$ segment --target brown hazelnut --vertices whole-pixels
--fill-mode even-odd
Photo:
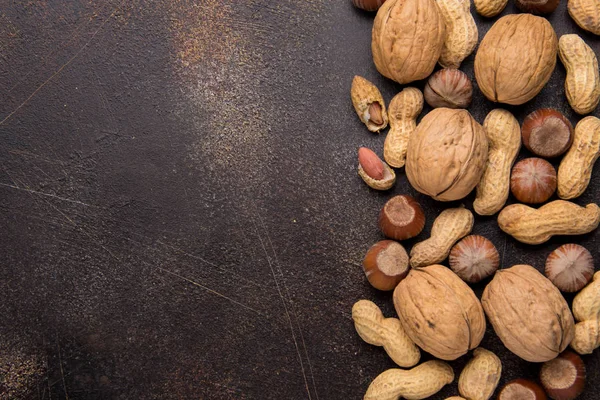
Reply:
[[[586,375],[586,371],[585,366],[580,356],[571,351],[565,351],[556,358],[543,364],[540,371],[540,380],[544,388],[550,397],[555,400],[572,400],[579,396],[583,391],[585,385]]]
[[[559,4],[559,0],[515,0],[516,6],[522,11],[527,13],[536,14],[547,14],[553,12],[557,8]]]
[[[523,379],[516,379],[506,384],[501,390],[498,396],[497,400],[547,400],[547,397],[544,391],[539,385],[534,382]]]
[[[561,113],[557,110],[545,108],[537,110],[528,115],[524,120],[522,127],[522,137],[524,146],[535,155],[547,158],[557,157],[567,151],[573,142],[573,127],[569,120]]]
[[[552,165],[547,161],[540,158],[526,158],[514,165],[511,174],[510,185],[511,191],[517,200],[524,203],[536,204],[545,202],[550,198],[555,191],[557,186],[557,178],[556,171]]]
[[[499,254],[493,243],[483,236],[475,235],[469,235],[462,239],[451,249],[449,257],[449,263],[450,267],[460,278],[469,283],[476,283],[492,275],[498,269],[500,262]]]
[[[358,8],[367,11],[377,11],[386,0],[352,0],[353,5]]]
[[[379,215],[379,226],[385,236],[392,239],[399,240],[403,240],[417,236],[423,230],[425,223],[425,216],[421,207],[413,197],[406,195],[397,195],[386,202]]]
[[[441,69],[431,76],[427,82],[424,89],[424,97],[427,104],[434,108],[442,107],[453,108],[466,108],[470,105],[472,98],[472,83],[465,73],[457,69]]]
[[[390,240],[382,240],[373,245],[368,251],[363,262],[363,268],[368,281],[374,288],[384,291],[389,291],[394,289],[397,285],[409,273],[409,257],[405,249],[400,243]]]
[[[562,292],[577,292],[587,285],[592,278],[595,270],[593,257],[587,249],[577,244],[565,244],[552,251],[547,258],[545,266],[545,274]]]

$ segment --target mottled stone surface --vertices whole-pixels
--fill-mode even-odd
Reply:
[[[357,73],[376,83],[388,102],[402,87],[380,76],[371,61],[370,36],[373,15],[355,10],[349,1],[304,0],[100,1],[83,0],[29,1],[0,0],[0,363],[0,399],[360,399],[373,378],[393,365],[382,349],[361,342],[351,322],[351,305],[362,297],[375,301],[388,317],[394,315],[391,293],[380,293],[369,287],[360,266],[366,250],[381,237],[376,218],[384,202],[395,194],[411,193],[422,203],[428,219],[424,232],[405,247],[426,238],[436,215],[451,204],[438,203],[414,192],[400,169],[396,186],[386,194],[370,190],[356,173],[357,147],[368,146],[381,154],[385,136],[368,132],[353,111],[349,93],[352,78]],[[571,240],[561,237],[541,246],[524,246],[500,232],[494,218],[477,217],[474,232],[492,239],[500,251],[503,267],[527,262],[540,270],[549,251]],[[564,68],[559,63],[547,87],[531,103],[511,108],[519,120],[538,107],[556,107],[577,123],[563,94]],[[489,327],[482,345],[498,354],[505,364],[501,384],[516,377],[535,378],[539,367],[509,354]],[[550,19],[559,34],[578,32],[600,54],[600,39],[580,30],[568,17],[564,0]],[[586,356],[589,387],[580,399],[595,399],[600,379],[600,355]],[[480,123],[494,106],[475,88],[472,114]],[[600,173],[595,170],[590,187],[577,201],[580,205],[599,199]],[[598,231],[577,239],[599,260]],[[494,21],[476,17],[481,38]],[[445,388],[436,398],[458,394],[456,383]],[[464,63],[463,70],[473,78],[473,56]],[[457,375],[468,359],[464,357],[452,363]],[[474,287],[480,297],[486,281]],[[517,11],[512,2],[504,13]],[[463,202],[471,208],[473,194]]]

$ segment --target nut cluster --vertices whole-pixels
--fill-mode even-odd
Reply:
[[[381,92],[365,78],[354,77],[351,100],[360,119],[371,132],[380,132],[390,126],[383,145],[383,161],[373,150],[359,148],[358,173],[371,188],[389,190],[396,182],[395,168],[404,168],[407,181],[417,193],[393,195],[382,206],[378,221],[382,239],[366,251],[362,266],[368,282],[375,290],[392,291],[397,318],[384,318],[376,304],[361,299],[352,310],[357,332],[367,343],[382,347],[395,362],[411,370],[390,369],[375,377],[363,399],[419,399],[431,396],[455,378],[447,363],[436,360],[417,365],[419,348],[442,360],[452,361],[474,350],[458,379],[459,395],[446,399],[502,400],[572,400],[581,394],[585,383],[585,365],[576,353],[591,354],[600,344],[600,272],[594,273],[594,256],[580,244],[567,243],[548,253],[545,265],[501,265],[501,256],[493,242],[480,234],[471,234],[477,220],[469,208],[459,204],[440,209],[429,231],[425,229],[426,215],[419,202],[425,195],[439,202],[463,200],[476,188],[473,210],[478,215],[495,216],[500,230],[527,245],[540,245],[555,236],[588,234],[600,226],[600,207],[595,203],[584,204],[567,201],[582,196],[590,184],[593,168],[600,155],[600,119],[589,115],[574,125],[559,109],[545,108],[534,110],[520,123],[511,112],[498,107],[487,114],[482,127],[469,111],[475,86],[492,102],[521,106],[544,90],[559,57],[567,72],[563,92],[573,112],[583,115],[593,112],[600,102],[600,72],[595,51],[574,33],[558,37],[546,16],[556,10],[560,0],[514,0],[522,14],[509,14],[497,19],[482,39],[474,58],[475,85],[459,67],[477,46],[478,32],[468,0],[351,0],[356,7],[377,12],[371,36],[372,59],[380,74],[401,84],[427,79],[422,92],[416,87],[406,87],[391,99],[387,110]],[[520,378],[497,389],[503,367],[500,359],[490,351],[478,347],[486,330],[486,318],[505,347],[525,361],[542,363],[538,383]],[[584,29],[599,34],[600,8],[597,0],[568,0],[569,15]],[[508,0],[474,0],[475,11],[485,17],[494,17],[503,11]],[[486,282],[481,302],[469,285]],[[572,313],[561,292],[576,294]],[[419,120],[425,101],[432,109]],[[522,146],[530,153],[516,162]],[[436,63],[443,68],[432,74]]]

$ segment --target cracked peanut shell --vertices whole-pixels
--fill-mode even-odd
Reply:
[[[475,57],[474,67],[476,80],[480,89],[489,100],[496,102],[514,105],[520,105],[530,100],[538,94],[549,80],[555,67],[558,48],[558,40],[555,32],[547,19],[529,14],[511,14],[498,19],[485,36],[481,42]]]
[[[558,356],[569,344],[574,336],[574,320],[567,303],[556,286],[539,272],[529,265],[516,265],[510,268],[498,270],[490,283],[486,286],[482,298],[482,304],[486,314],[496,333],[506,347],[512,352],[523,359],[530,362],[545,362]]]
[[[402,84],[426,78],[431,74],[441,54],[446,37],[446,28],[444,20],[434,0],[414,0],[410,1],[398,0],[387,0],[377,12],[372,31],[372,47],[373,60],[378,71],[386,77]]]
[[[471,288],[449,269],[441,265],[432,265],[417,269],[411,269],[407,277],[399,283],[393,294],[394,304],[405,331],[410,338],[423,350],[442,360],[454,360],[478,346],[484,336],[486,323],[485,318],[481,304]]]
[[[406,161],[406,174],[410,183],[417,191],[426,194],[439,201],[451,201],[461,199],[468,195],[478,183],[484,171],[488,155],[488,141],[483,127],[472,117],[468,111],[461,109],[437,108],[424,116],[420,123],[409,139]]]

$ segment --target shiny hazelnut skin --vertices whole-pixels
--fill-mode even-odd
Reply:
[[[506,384],[500,391],[497,400],[547,400],[547,397],[543,389],[537,383],[523,379],[516,379]]]
[[[556,190],[557,186],[557,177],[555,168],[547,161],[543,159],[534,157],[524,159],[515,164],[511,172],[510,187],[512,193],[516,199],[523,203],[536,204],[542,203],[548,200]]]
[[[537,15],[544,14],[548,14],[554,11],[558,7],[560,0],[515,0],[516,6],[523,12],[529,13]]]
[[[368,11],[377,11],[385,1],[386,0],[352,0],[352,4],[356,7],[363,10]]]
[[[386,202],[379,215],[379,226],[384,235],[390,239],[399,240],[405,240],[416,236],[423,230],[425,223],[425,216],[421,207],[413,197],[406,195],[397,195]]]
[[[547,108],[534,111],[525,118],[521,129],[523,144],[527,149],[537,156],[545,158],[551,158],[559,156],[567,151],[573,142],[574,134],[573,126],[565,116],[557,110]]]
[[[409,264],[409,255],[400,243],[390,240],[382,240],[373,245],[368,251],[363,261],[363,268],[368,281],[374,288],[384,291],[389,291],[394,289],[400,281],[406,277],[410,269]]]
[[[493,243],[483,236],[475,235],[469,235],[462,239],[452,247],[449,257],[449,266],[463,281],[470,283],[476,283],[492,275],[499,268],[500,260],[499,254]]]
[[[547,258],[545,266],[545,274],[548,279],[563,292],[576,292],[582,289],[589,283],[592,278],[595,271],[593,256],[586,248],[577,244],[565,244],[552,251]]]
[[[450,69],[449,68],[439,70],[428,79],[423,92],[425,101],[433,108],[443,107],[452,108],[467,108],[470,104],[472,100],[472,94],[473,90],[471,81],[465,73],[457,69]]]
[[[546,362],[542,366],[540,370],[540,380],[546,392],[552,400],[573,400],[579,396],[583,391],[585,386],[586,374],[585,366],[580,356],[571,351],[567,350],[554,359]]]

